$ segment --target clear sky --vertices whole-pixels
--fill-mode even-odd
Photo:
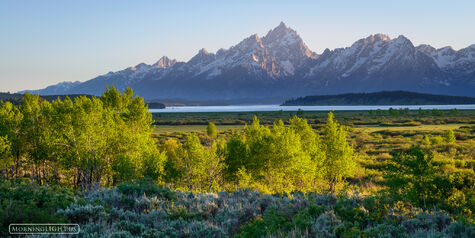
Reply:
[[[225,1],[186,0],[168,1],[109,0],[59,0],[55,1],[43,0],[0,0],[0,92],[42,88],[63,81],[85,81],[98,75],[136,65],[141,62],[152,64],[164,55],[186,62],[202,48],[214,53],[220,48],[228,48],[254,33],[263,36],[282,21],[299,33],[311,50],[320,53],[326,48],[332,49],[351,45],[355,41],[374,33],[386,33],[392,38],[402,34],[409,38],[415,45],[426,43],[437,48],[450,45],[457,50],[475,43],[475,0],[413,0],[383,1],[379,0],[289,1],[257,1],[253,0]]]

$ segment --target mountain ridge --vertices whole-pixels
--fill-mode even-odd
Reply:
[[[332,50],[326,49],[321,55],[310,50],[296,31],[281,22],[276,28],[272,29],[263,37],[253,34],[227,49],[220,49],[215,54],[202,49],[187,62],[182,62],[163,56],[155,63],[150,65],[143,63],[118,71],[108,73],[80,83],[61,83],[38,90],[25,90],[33,93],[44,94],[91,94],[100,95],[107,85],[114,86],[122,91],[127,87],[132,87],[136,93],[148,99],[163,98],[180,98],[190,100],[231,100],[243,98],[262,98],[277,97],[288,98],[309,95],[360,92],[372,92],[388,90],[401,90],[425,93],[438,93],[452,95],[475,96],[475,44],[457,51],[447,47],[436,49],[429,45],[414,46],[410,40],[402,35],[392,39],[386,34],[375,34],[355,41],[351,46]]]

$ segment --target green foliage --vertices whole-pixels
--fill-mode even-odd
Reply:
[[[398,199],[402,198],[403,196],[415,204],[419,206],[427,207],[428,204],[434,204],[431,194],[431,187],[435,181],[434,173],[435,169],[432,163],[433,161],[433,155],[427,150],[417,147],[413,147],[406,151],[394,152],[393,155],[393,160],[388,161],[386,173],[387,183],[389,192]]]
[[[8,168],[9,168],[13,165],[13,161],[11,158],[11,143],[6,136],[0,136],[0,168],[4,168],[3,169],[0,173],[1,173],[0,177],[7,177],[9,173]]]
[[[316,131],[310,127],[305,119],[295,117],[290,120],[288,126],[284,125],[283,121],[279,121],[273,124],[272,128],[260,125],[259,120],[255,117],[251,126],[246,126],[243,134],[234,133],[226,143],[225,164],[225,178],[229,181],[234,183],[236,187],[242,188],[246,187],[263,191],[282,193],[288,193],[292,191],[297,190],[305,192],[310,191],[315,191],[322,188],[314,187],[318,180],[322,178],[321,172],[324,153],[322,150],[323,145]]]
[[[442,116],[443,114],[443,112],[441,110],[437,109],[432,109],[432,115],[437,116]]]
[[[239,190],[231,193],[223,192],[216,194],[198,194],[174,191],[155,185],[150,179],[120,185],[116,188],[106,189],[84,193],[82,197],[75,195],[70,190],[27,184],[6,182],[0,186],[0,198],[3,204],[8,204],[0,208],[3,227],[1,235],[6,235],[9,224],[19,218],[21,222],[30,222],[53,223],[57,222],[78,223],[81,228],[81,236],[113,237],[118,236],[138,236],[143,235],[154,237],[170,236],[179,237],[265,237],[269,236],[346,237],[412,237],[428,233],[441,237],[472,237],[475,233],[474,225],[463,220],[454,221],[444,213],[436,211],[430,213],[415,209],[409,210],[400,205],[390,205],[376,197],[360,198],[336,198],[328,195],[295,193],[291,196],[271,195],[245,190]],[[374,213],[382,214],[376,219]]]
[[[141,195],[148,196],[155,196],[166,199],[171,200],[175,199],[175,193],[167,189],[161,187],[157,185],[152,181],[148,179],[140,180],[137,181],[120,184],[117,187],[117,191],[123,194],[137,196]]]
[[[436,145],[441,144],[444,140],[444,138],[439,135],[435,136],[434,136],[430,138],[431,144]]]
[[[454,134],[453,130],[447,130],[445,133],[444,138],[446,143],[451,144],[453,144],[456,140],[455,134]]]
[[[163,165],[166,161],[165,154],[159,152],[151,135],[152,117],[142,98],[134,96],[132,90],[128,89],[122,94],[113,87],[108,89],[101,98],[81,96],[75,98],[74,102],[67,96],[62,102],[59,98],[51,103],[42,99],[37,95],[24,94],[22,105],[17,107],[8,102],[0,104],[0,136],[3,144],[8,144],[9,150],[2,152],[2,173],[4,177],[20,177],[27,176],[36,180],[38,184],[53,183],[60,183],[84,190],[96,189],[105,185],[113,185],[120,182],[138,178],[149,177],[158,180],[163,172]]]
[[[73,191],[55,186],[38,186],[37,184],[19,180],[12,180],[0,183],[0,235],[5,237],[8,233],[8,226],[12,223],[61,223],[66,221],[66,217],[60,215],[56,215],[56,210],[65,208],[71,204],[80,202],[80,201]]]
[[[346,130],[334,120],[333,114],[331,111],[328,115],[327,123],[324,129],[324,145],[325,157],[324,161],[325,169],[325,177],[329,182],[331,192],[335,192],[337,190],[337,186],[344,178],[352,176],[356,167],[355,156],[352,146],[348,144]]]
[[[207,127],[207,135],[211,137],[216,137],[218,133],[217,129],[214,123],[213,122],[209,122],[208,126]]]
[[[199,137],[194,133],[187,135],[185,142],[182,144],[175,141],[167,141],[167,148],[169,155],[170,153],[167,163],[166,170],[170,173],[168,178],[174,182],[176,188],[184,190],[207,192],[220,190],[223,180],[222,172],[224,168],[224,157],[226,149],[224,141],[220,139],[214,140],[209,148],[205,148],[201,143]]]

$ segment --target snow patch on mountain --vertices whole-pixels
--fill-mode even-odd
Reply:
[[[457,76],[466,75],[470,75],[475,73],[475,44],[457,51],[452,48],[453,47],[448,46],[437,49],[429,45],[419,45],[416,49],[421,52],[433,58],[436,63],[444,72],[451,73],[455,74]]]

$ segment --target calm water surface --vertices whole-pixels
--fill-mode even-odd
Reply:
[[[370,106],[291,106],[269,105],[242,105],[220,106],[186,106],[168,107],[164,109],[150,109],[150,112],[154,113],[165,112],[243,112],[266,111],[297,111],[301,109],[305,111],[329,111],[333,110],[337,111],[370,110],[375,110],[379,109],[383,110],[387,110],[392,107],[393,109],[408,108],[411,110],[416,110],[420,108],[425,109],[441,109],[441,110],[458,108],[458,110],[475,109],[475,104],[470,104],[466,105],[408,105]]]

